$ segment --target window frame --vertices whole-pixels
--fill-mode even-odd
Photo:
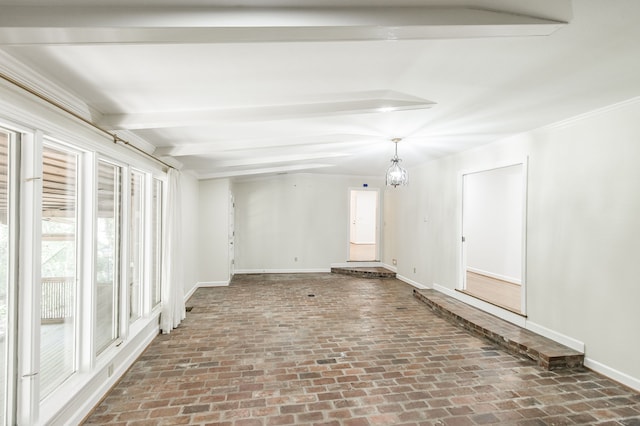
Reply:
[[[0,384],[4,389],[4,413],[0,421],[6,424],[16,424],[17,393],[18,385],[17,377],[18,365],[18,357],[13,355],[17,350],[19,301],[18,296],[19,247],[20,241],[20,196],[19,192],[20,172],[20,155],[23,132],[14,126],[0,121],[0,130],[8,135],[7,146],[7,242],[7,274],[6,303],[6,326],[4,354],[5,364],[5,382]]]
[[[11,207],[14,217],[12,221],[13,257],[16,293],[12,313],[14,336],[13,347],[8,349],[14,368],[11,377],[13,392],[8,392],[12,400],[7,402],[8,424],[46,424],[66,418],[75,423],[83,420],[73,412],[85,413],[115,381],[159,332],[159,308],[143,311],[143,319],[129,325],[124,316],[120,321],[122,341],[97,356],[91,350],[93,319],[93,306],[84,302],[93,297],[94,247],[96,229],[94,196],[96,163],[97,158],[110,160],[122,167],[123,195],[127,190],[128,173],[133,169],[166,179],[166,168],[106,138],[102,134],[35,100],[15,93],[10,89],[0,87],[0,127],[18,135],[19,141],[12,156],[15,161],[13,186],[15,199]],[[40,356],[40,325],[42,214],[42,150],[44,142],[80,153],[78,170],[81,175],[76,208],[77,214],[84,217],[77,221],[78,234],[76,251],[77,275],[76,304],[82,304],[82,311],[76,306],[76,323],[81,323],[81,332],[76,332],[76,371],[50,395],[41,400],[39,379]],[[121,283],[126,283],[127,241],[128,200],[123,196],[121,256]],[[126,305],[126,294],[120,285],[121,307]],[[163,188],[163,197],[166,197],[166,183]]]
[[[148,258],[146,264],[148,268],[147,276],[148,280],[149,295],[148,299],[149,303],[149,313],[160,309],[163,300],[162,289],[163,280],[162,271],[162,261],[164,250],[163,244],[164,238],[164,229],[165,211],[164,207],[166,196],[165,190],[166,186],[166,180],[152,174],[149,175],[149,202],[148,241]],[[153,202],[154,192],[154,182],[160,183],[160,199],[157,206],[157,213],[155,207]],[[152,216],[155,211],[158,215],[157,228],[153,230],[153,220]],[[153,297],[153,286],[158,285],[158,297],[156,302]],[[155,254],[156,258],[156,269],[154,274],[152,268],[154,264],[153,258]],[[153,237],[156,232],[155,239],[156,245],[153,244]],[[157,279],[157,283],[153,282],[152,277]]]
[[[42,395],[42,387],[38,376],[38,386],[39,399],[41,403],[81,372],[86,369],[87,360],[85,347],[87,343],[86,337],[87,321],[83,321],[84,315],[82,308],[85,304],[87,296],[86,279],[93,269],[92,262],[87,262],[87,257],[92,257],[94,253],[88,252],[86,245],[88,240],[92,237],[93,229],[87,227],[87,205],[91,201],[87,194],[93,183],[85,181],[88,167],[90,152],[83,150],[76,145],[47,136],[43,136],[39,146],[39,159],[42,168],[44,150],[45,146],[74,154],[77,160],[76,165],[76,195],[75,222],[76,226],[75,247],[75,283],[74,316],[73,330],[75,342],[73,350],[73,371],[65,378],[56,382],[55,388],[46,395]],[[42,213],[44,170],[40,169],[40,198],[37,207]],[[42,246],[42,225],[40,224],[37,245]],[[41,293],[42,277],[40,273],[38,288]],[[39,313],[41,300],[34,309]],[[41,366],[40,361],[38,367],[39,376],[41,376]],[[39,352],[41,351],[41,342],[38,342]],[[40,336],[40,326],[38,326],[38,339]],[[37,261],[41,262],[40,252]],[[41,315],[37,314],[38,320]]]
[[[133,259],[131,249],[131,241],[133,237],[131,233],[133,206],[131,202],[132,198],[131,187],[133,176],[137,174],[141,176],[142,192],[139,196],[141,210],[140,214],[142,218],[139,229],[140,246],[138,256],[141,263],[138,268],[138,280],[139,278],[138,291],[139,299],[136,304],[140,314],[133,319],[131,315],[132,298],[131,287],[131,266],[126,268],[127,272],[126,288],[127,300],[126,304],[127,322],[130,327],[148,314],[148,303],[146,303],[149,294],[148,289],[147,257],[148,247],[148,237],[146,216],[149,209],[148,192],[148,187],[149,173],[134,167],[130,167],[127,176],[127,197],[128,201],[127,222],[127,253],[125,257],[128,265],[132,265]]]
[[[95,363],[123,342],[123,337],[127,330],[123,314],[123,294],[125,291],[123,284],[126,278],[124,265],[126,261],[125,241],[127,241],[125,224],[129,225],[125,215],[125,190],[127,165],[112,159],[106,156],[98,154],[96,157],[94,168],[95,183],[94,188],[94,197],[97,204],[98,199],[99,169],[100,162],[112,165],[118,169],[120,173],[120,178],[119,201],[120,205],[118,233],[118,254],[117,265],[114,272],[114,277],[117,277],[118,283],[117,293],[114,299],[118,303],[117,312],[117,322],[118,336],[109,343],[106,347],[99,351],[94,347],[96,327],[97,323],[97,303],[95,291],[97,283],[97,258],[93,259],[94,267],[94,272],[92,278],[92,288],[93,298],[90,305],[95,309],[90,315],[92,319],[91,338],[92,344],[91,353]],[[94,257],[97,252],[98,236],[98,229],[97,225],[98,217],[98,206],[96,205],[95,212],[92,218],[94,223],[95,231],[95,235],[93,243],[93,247]]]

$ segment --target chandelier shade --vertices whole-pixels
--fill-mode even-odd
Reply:
[[[391,164],[386,173],[386,185],[396,187],[402,185],[407,185],[408,181],[408,174],[406,170],[398,164],[402,161],[399,157],[398,159],[397,150],[397,144],[402,140],[399,138],[395,138],[391,141],[395,143],[395,155],[391,160]]]

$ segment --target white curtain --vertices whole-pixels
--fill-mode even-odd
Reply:
[[[165,216],[165,223],[163,235],[162,278],[162,308],[160,320],[160,328],[162,333],[166,334],[170,333],[172,329],[176,328],[185,317],[184,288],[182,270],[183,263],[181,245],[181,226],[180,171],[171,168],[168,173],[168,182],[166,195]]]

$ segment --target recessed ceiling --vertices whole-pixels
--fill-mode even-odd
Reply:
[[[209,1],[112,1],[107,8],[99,0],[0,1],[0,50],[14,63],[26,65],[34,75],[55,83],[86,103],[99,125],[150,143],[161,158],[172,158],[201,178],[251,176],[289,171],[374,176],[383,174],[394,148],[390,138],[404,138],[398,153],[408,167],[523,132],[640,95],[640,57],[638,53],[640,2],[633,0],[536,1],[402,1],[390,8],[387,1],[281,2]]]

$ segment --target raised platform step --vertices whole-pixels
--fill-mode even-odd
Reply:
[[[583,366],[584,354],[544,337],[510,323],[439,292],[435,290],[422,290],[414,289],[413,293],[416,298],[423,302],[438,315],[453,322],[474,333],[491,341],[512,353],[525,356],[533,360],[541,367],[547,370],[565,369]]]
[[[352,276],[366,278],[396,278],[396,273],[392,271],[382,267],[357,267],[331,267],[331,273],[335,273],[339,274]]]

